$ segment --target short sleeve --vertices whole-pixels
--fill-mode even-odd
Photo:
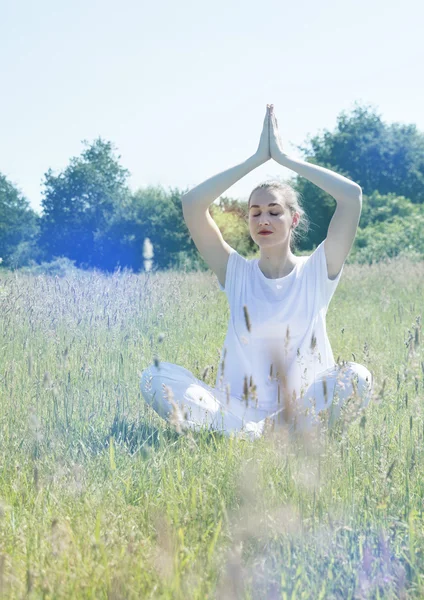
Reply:
[[[327,262],[326,260],[324,239],[310,256],[307,262],[309,267],[314,273],[313,277],[317,288],[319,301],[321,306],[329,307],[328,306],[339,283],[344,267],[344,262],[336,277],[334,279],[330,279],[328,275]]]
[[[225,288],[219,283],[220,290],[225,292],[230,301],[237,296],[239,297],[243,284],[247,275],[247,271],[248,261],[235,250],[233,249],[229,256],[226,271]]]

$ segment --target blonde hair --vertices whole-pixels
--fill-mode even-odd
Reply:
[[[274,191],[279,198],[291,212],[292,216],[295,212],[299,213],[299,219],[296,227],[291,227],[290,246],[292,252],[295,249],[298,242],[309,230],[309,219],[301,204],[300,194],[288,183],[283,183],[277,180],[270,180],[258,184],[251,192],[248,201],[248,209],[249,211],[251,197],[255,191],[260,190]]]

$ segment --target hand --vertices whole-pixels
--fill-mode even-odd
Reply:
[[[270,105],[270,150],[271,156],[274,160],[278,160],[279,156],[284,153],[283,147],[278,128],[278,123],[274,113],[274,109],[273,105]]]
[[[259,145],[255,155],[261,164],[266,162],[266,161],[270,160],[271,156],[269,140],[270,126],[270,114],[269,105],[267,105],[266,115],[263,124],[263,128],[260,139]]]

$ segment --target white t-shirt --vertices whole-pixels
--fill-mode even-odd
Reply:
[[[233,249],[229,257],[226,274],[225,288],[219,284],[220,289],[226,293],[230,308],[228,329],[222,350],[216,380],[216,389],[221,390],[224,399],[228,383],[230,394],[241,399],[245,389],[245,376],[248,384],[256,385],[258,408],[271,411],[281,408],[284,389],[293,399],[300,398],[319,373],[335,365],[335,361],[326,330],[326,315],[329,304],[339,282],[344,265],[334,280],[329,280],[323,241],[310,256],[299,257],[300,261],[287,276],[275,279],[266,278],[258,266],[259,259],[247,260]],[[246,323],[244,305],[247,306],[250,323],[250,333]],[[222,374],[222,360],[225,350],[224,374]],[[273,359],[275,346],[278,360]],[[249,395],[249,403],[254,400]]]

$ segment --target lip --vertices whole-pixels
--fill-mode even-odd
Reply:
[[[268,235],[272,233],[271,231],[265,231],[261,232],[258,232],[259,235]]]

